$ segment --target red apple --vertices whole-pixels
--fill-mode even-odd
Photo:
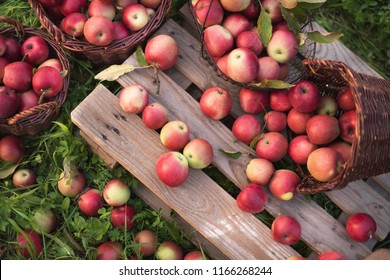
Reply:
[[[138,249],[140,254],[144,257],[148,257],[153,256],[156,250],[157,246],[158,239],[156,235],[153,231],[145,229],[138,232],[134,235],[134,241],[139,245]]]
[[[147,42],[145,49],[145,58],[149,65],[153,65],[157,68],[161,70],[167,70],[171,68],[176,64],[178,57],[179,52],[178,47],[176,40],[172,37],[168,35],[161,34],[154,37]]]
[[[14,116],[16,112],[18,112],[20,105],[20,96],[13,90],[5,86],[0,86],[0,118],[8,118]]]
[[[194,251],[189,252],[185,255],[183,259],[186,260],[208,260],[207,256],[202,251],[198,250],[194,250]]]
[[[262,212],[265,208],[265,207],[268,202],[268,197],[266,193],[261,186],[257,184],[252,183],[247,185],[241,190],[236,199],[237,204],[240,209],[246,212],[252,213],[256,214]]]
[[[115,31],[115,36],[114,40],[120,40],[126,38],[131,35],[130,31],[127,28],[123,23],[123,22],[118,21],[114,21],[113,24]]]
[[[282,20],[283,18],[283,16],[281,10],[279,6],[280,2],[279,0],[261,0],[261,4],[264,10],[268,13],[269,13],[272,23],[276,23]]]
[[[170,187],[176,187],[180,185],[185,182],[188,176],[189,168],[188,162],[185,156],[180,153],[175,151],[171,151],[164,154],[159,157],[156,163],[156,172],[159,178],[162,182]]]
[[[354,214],[349,217],[346,223],[346,230],[349,236],[354,240],[358,242],[365,242],[371,239],[375,233],[376,231],[377,226],[375,221],[372,216],[366,213],[360,212]]]
[[[252,82],[256,80],[258,76],[259,70],[259,63],[258,59],[256,55],[252,50],[245,48],[236,48],[229,53],[227,60],[227,72],[230,77],[234,80],[241,83]]]
[[[132,4],[137,4],[138,2],[138,0],[115,0],[115,3],[119,9],[120,10],[127,7],[128,6]]]
[[[307,162],[307,167],[310,174],[317,180],[321,182],[327,182],[331,180],[337,176],[341,171],[342,167],[341,166],[341,161],[339,156],[337,152],[331,148],[327,147],[320,147],[312,152],[309,156]]]
[[[131,31],[138,31],[145,27],[149,21],[149,18],[148,13],[146,7],[140,4],[132,4],[128,6],[123,10],[122,18],[123,22],[127,28]]]
[[[329,144],[329,147],[335,150],[339,154],[341,161],[342,164],[344,164],[350,160],[352,156],[352,146],[351,144],[341,140],[336,141]]]
[[[290,109],[287,115],[287,124],[291,131],[298,135],[302,134],[306,134],[306,127],[307,121],[315,114],[313,113],[302,113],[293,108],[291,109]]]
[[[323,145],[328,144],[335,140],[340,134],[340,130],[338,120],[334,117],[326,115],[313,115],[306,123],[306,130],[308,137],[313,144],[319,145]]]
[[[273,24],[273,28],[272,29],[273,31],[282,30],[289,30],[288,24],[287,21],[283,20],[279,22]]]
[[[239,93],[239,102],[241,107],[244,111],[245,112],[251,114],[259,114],[263,112],[268,107],[269,103],[269,95],[268,91],[264,91],[245,88],[242,88]]]
[[[271,162],[275,162],[280,160],[287,154],[288,148],[288,141],[286,137],[282,134],[278,132],[268,132],[263,134],[262,138],[257,142],[256,147],[256,152],[259,157],[270,160]]]
[[[135,221],[133,221],[133,219],[136,214],[136,212],[134,208],[130,205],[122,205],[124,206],[115,207],[112,211],[110,218],[110,221],[114,228],[120,228],[129,230],[133,229],[135,225]]]
[[[33,170],[29,168],[21,168],[23,169],[19,169],[13,173],[12,180],[15,187],[18,188],[30,186],[36,184],[36,176]]]
[[[259,67],[259,69],[257,77],[257,81],[270,80],[277,80],[279,76],[280,71],[280,67],[278,62],[274,59],[268,56],[263,56],[258,59]]]
[[[241,14],[237,13],[233,13],[226,16],[223,21],[222,24],[232,35],[235,40],[242,32],[250,30],[251,26],[248,18]]]
[[[336,100],[338,107],[342,110],[346,111],[355,110],[355,103],[354,98],[352,94],[352,91],[350,86],[345,86],[337,93]]]
[[[0,57],[0,84],[4,83],[3,82],[4,70],[6,65],[10,63],[10,61],[4,57]]]
[[[13,62],[18,61],[22,59],[21,50],[21,46],[17,40],[11,37],[7,37],[5,38],[6,44],[6,50],[2,57],[6,58],[8,61]]]
[[[305,165],[307,164],[307,160],[311,152],[312,152],[319,147],[318,146],[312,143],[307,136],[308,135],[299,135],[295,137],[289,142],[288,155],[290,156],[291,160],[298,164]]]
[[[274,166],[271,161],[261,158],[253,158],[249,163],[246,168],[246,175],[250,182],[263,186],[267,185],[275,170]]]
[[[217,86],[213,86],[205,90],[201,96],[199,102],[200,108],[203,113],[209,118],[216,120],[220,120],[228,116],[232,108],[232,99],[230,95],[226,90],[222,88]]]
[[[283,201],[287,201],[292,199],[296,193],[296,189],[300,182],[300,177],[293,171],[286,169],[277,169],[271,178],[268,184],[270,192],[278,199]]]
[[[114,3],[104,3],[98,0],[93,0],[89,3],[87,11],[89,17],[98,16],[104,16],[111,20],[113,20],[116,14],[116,10],[114,5],[112,4]]]
[[[138,114],[142,112],[147,105],[149,100],[149,96],[148,92],[142,85],[138,84],[133,84],[124,87],[119,93],[118,101],[120,106],[125,112],[134,114]]]
[[[246,48],[250,49],[258,56],[260,55],[263,49],[263,45],[258,34],[256,32],[249,30],[250,31],[245,31],[239,34],[236,39],[236,46],[239,48]]]
[[[241,12],[243,15],[252,20],[255,19],[257,20],[259,16],[260,12],[260,6],[257,1],[258,0],[250,0],[249,6]]]
[[[183,149],[183,154],[186,158],[190,167],[196,169],[201,169],[205,168],[211,164],[213,159],[213,148],[209,142],[205,139],[201,138],[194,138],[187,143]]]
[[[284,131],[287,125],[287,117],[285,113],[283,112],[275,111],[271,110],[273,111],[268,111],[264,116],[264,120],[266,129],[271,132],[271,131],[276,132],[280,132]]]
[[[162,128],[168,121],[168,112],[166,108],[162,105],[160,103],[152,102],[146,106],[142,112],[142,119],[145,126],[149,128],[154,130]]]
[[[38,0],[38,1],[42,6],[47,7],[52,7],[59,6],[61,4],[61,0]]]
[[[88,18],[84,25],[84,35],[87,41],[92,44],[98,46],[105,46],[110,44],[114,40],[115,34],[115,29],[112,21],[104,16],[95,16]]]
[[[324,251],[318,255],[317,260],[346,260],[346,258],[341,252],[333,251]]]
[[[204,42],[209,52],[212,57],[221,57],[225,54],[233,49],[234,43],[234,39],[230,31],[221,25],[217,24],[207,27],[204,31]]]
[[[279,64],[279,70],[280,68],[279,74],[278,80],[279,78],[279,80],[283,80],[287,79],[287,78],[289,74],[290,68],[289,63],[281,63],[283,64]]]
[[[80,37],[84,35],[84,27],[87,20],[87,18],[83,13],[75,12],[70,14],[69,14],[65,17],[62,20],[60,26],[61,24],[61,29],[68,35],[74,38],[76,38]]]
[[[0,160],[1,160],[6,163],[16,164],[22,161],[25,155],[25,147],[23,142],[21,138],[17,136],[12,135],[8,135],[1,138],[0,143]]]
[[[87,0],[62,0],[61,2],[60,9],[61,13],[65,16],[74,12],[84,12],[87,6]]]
[[[205,28],[209,26],[217,24],[221,24],[224,16],[224,12],[222,6],[221,6],[219,1],[211,0],[200,0],[198,1],[197,1],[193,8],[197,19],[198,23]]]
[[[139,3],[143,5],[148,8],[157,9],[160,5],[162,1],[163,0],[139,0]]]
[[[81,193],[82,189],[84,188],[86,184],[86,180],[84,174],[79,170],[75,170],[74,174],[70,174],[67,172],[61,172],[58,183],[58,189],[61,194],[68,197],[76,197],[77,195]]]
[[[286,215],[281,215],[276,217],[271,226],[271,230],[272,238],[279,243],[287,245],[291,245],[296,243],[300,240],[301,236],[301,225],[294,217]]]
[[[31,36],[24,41],[21,46],[21,53],[24,58],[24,61],[36,66],[40,64],[44,61],[49,57],[49,47],[46,41],[42,38],[38,36]]]
[[[6,41],[5,37],[1,35],[0,36],[0,57],[2,57],[5,53],[7,48]]]
[[[221,57],[217,59],[216,63],[218,67],[222,72],[223,73],[226,75],[228,75],[227,72],[227,58],[229,53],[226,54]]]
[[[318,108],[321,96],[319,89],[315,84],[309,81],[305,80],[299,80],[295,85],[295,86],[290,89],[289,94],[289,100],[294,109],[302,113],[309,113],[314,111]]]
[[[57,223],[57,219],[53,211],[49,209],[46,209],[40,208],[36,210],[31,218],[34,230],[38,233],[42,234],[45,233],[49,233],[54,231],[56,227]]]
[[[116,242],[106,241],[98,246],[96,249],[97,253],[96,259],[99,260],[121,260],[122,258],[122,253],[124,249],[122,245],[118,242]]]
[[[22,92],[31,89],[31,85],[33,73],[33,66],[26,62],[20,61],[15,61],[17,62],[12,62],[6,65],[4,69],[4,73],[3,80],[4,85],[14,90]]]
[[[39,97],[33,90],[29,90],[25,92],[23,92],[19,94],[20,100],[19,112],[21,112],[29,109],[39,105]]]
[[[24,230],[23,232],[19,232],[17,236],[17,240],[18,252],[23,256],[27,258],[37,258],[37,256],[39,256],[43,249],[40,235],[34,231],[28,230]]]
[[[244,143],[249,145],[255,137],[259,135],[261,131],[261,127],[260,123],[253,115],[249,114],[245,114],[240,116],[233,122],[232,128],[232,132],[235,137],[240,141]]]
[[[278,30],[273,33],[271,39],[267,47],[267,52],[269,56],[273,58],[279,63],[286,63],[292,61],[296,56],[298,52],[297,45],[298,47],[299,42],[293,33],[289,30]]]
[[[357,137],[357,115],[355,110],[350,110],[352,111],[347,111],[345,112],[339,117],[338,122],[340,129],[340,137],[346,142],[352,144],[353,142]]]
[[[108,205],[113,206],[122,206],[122,205],[126,204],[130,197],[131,193],[129,186],[122,180],[118,178],[113,178],[108,181],[105,185],[103,191],[103,196],[104,200]]]
[[[269,104],[272,110],[284,112],[289,111],[292,107],[291,103],[290,103],[288,95],[289,95],[289,91],[287,90],[271,90],[270,93],[270,97]]]
[[[317,109],[315,110],[315,114],[322,114],[331,116],[335,117],[338,109],[336,101],[330,96],[321,96],[319,102]]]
[[[182,260],[184,256],[183,249],[175,242],[170,240],[166,240],[159,245],[155,253],[155,258],[158,260]]]
[[[79,208],[82,213],[88,216],[92,216],[97,217],[98,215],[98,210],[102,207],[102,203],[100,193],[97,189],[89,189],[79,197],[78,202],[78,206]]]
[[[178,120],[174,120],[167,123],[161,128],[160,135],[160,139],[162,144],[167,148],[171,150],[176,151],[183,149],[185,145],[189,142],[190,138],[190,132],[187,124],[182,121]]]
[[[250,1],[251,0],[237,0],[233,1],[229,0],[220,0],[222,7],[226,10],[230,12],[239,12],[244,10],[249,7]]]
[[[49,66],[45,66],[38,69],[35,73],[32,78],[32,86],[35,93],[40,96],[44,95],[45,98],[48,98],[56,96],[60,93],[63,87],[64,83],[63,78],[60,72],[56,68]]]

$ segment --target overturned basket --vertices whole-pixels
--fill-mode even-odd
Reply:
[[[147,40],[162,24],[172,4],[172,0],[162,0],[160,5],[153,17],[146,26],[137,32],[123,39],[114,41],[106,46],[98,46],[88,43],[87,41],[74,38],[66,34],[60,29],[58,24],[52,19],[50,17],[46,11],[37,0],[28,0],[31,6],[43,27],[51,34],[56,42],[72,52],[85,55],[89,61],[98,66],[122,63],[124,61],[134,52],[137,46]]]
[[[6,119],[0,119],[0,134],[29,135],[35,135],[44,130],[47,130],[55,119],[59,116],[61,110],[61,106],[64,102],[66,98],[70,79],[70,67],[69,62],[63,49],[47,34],[40,29],[24,26],[17,21],[11,18],[0,16],[0,22],[12,25],[0,30],[0,35],[6,37],[13,38],[21,42],[31,36],[38,36],[44,39],[48,44],[50,50],[49,55],[50,57],[59,59],[62,65],[68,72],[64,79],[63,87],[59,94],[46,102],[17,114],[10,118]]]
[[[349,182],[374,176],[390,171],[390,82],[379,78],[355,72],[349,68],[342,62],[325,60],[311,59],[303,60],[303,63],[310,71],[305,78],[318,86],[322,95],[327,95],[335,98],[339,90],[348,84],[351,88],[355,103],[357,117],[356,138],[352,145],[352,156],[338,176],[326,183],[317,181],[310,175],[305,166],[297,166],[297,170],[302,179],[297,191],[303,193],[315,193],[337,189],[345,187]]]

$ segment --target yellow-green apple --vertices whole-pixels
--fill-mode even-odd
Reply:
[[[271,226],[271,234],[273,239],[278,242],[282,244],[288,245],[292,245],[296,243],[300,240],[301,236],[301,226],[299,222],[293,217],[288,215],[281,215],[276,217]]]
[[[269,95],[268,91],[257,90],[253,89],[246,88],[242,87],[239,93],[239,101],[240,105],[244,112],[251,114],[259,114],[263,112],[269,105]]]
[[[39,96],[45,95],[43,96],[46,98],[57,96],[61,92],[64,83],[63,78],[60,72],[56,68],[49,66],[45,66],[38,69],[34,74],[32,78],[32,86],[35,93]]]
[[[340,136],[344,141],[349,143],[352,144],[353,142],[357,137],[357,117],[355,109],[350,111],[345,112],[339,117],[338,122],[340,129]]]
[[[6,65],[10,63],[10,61],[4,57],[0,57],[0,84],[2,84],[3,83],[4,69]]]
[[[87,20],[87,17],[82,13],[76,12],[68,15],[64,17],[61,21],[60,25],[62,30],[68,35],[74,38],[76,38],[80,37],[84,35],[84,26]]]
[[[30,168],[22,168],[17,170],[13,173],[12,180],[14,187],[18,188],[30,186],[36,183],[36,176],[34,171]]]
[[[223,20],[224,16],[224,11],[221,5],[220,4],[219,0],[198,0],[194,6],[193,6],[197,21],[201,26],[205,28],[210,26],[212,25],[221,24]]]
[[[14,115],[14,114],[18,112],[20,105],[21,102],[20,97],[15,90],[13,90],[5,86],[0,86],[0,118],[8,118]]]
[[[25,146],[23,142],[21,137],[13,135],[7,135],[0,139],[0,160],[6,163],[16,164],[22,161],[25,155]]]
[[[306,80],[299,80],[289,91],[289,98],[290,102],[294,109],[298,110],[300,112],[305,113],[309,113],[314,111],[318,108],[320,99],[321,97],[319,89],[314,83]]]
[[[13,62],[18,61],[22,59],[21,50],[21,46],[18,41],[14,38],[10,37],[6,37],[5,40],[6,46],[6,50],[4,54],[3,53],[3,57],[7,59],[11,62]]]
[[[306,132],[311,142],[317,145],[325,145],[330,143],[336,139],[340,135],[340,131],[339,124],[337,118],[326,115],[315,115],[307,120],[306,125]]]
[[[277,80],[279,76],[280,71],[280,67],[278,62],[274,59],[268,56],[263,56],[258,59],[259,67],[259,69],[257,77],[257,81],[270,80]]]
[[[249,6],[250,2],[250,0],[238,0],[234,1],[228,0],[220,0],[222,7],[226,10],[230,12],[239,12],[244,10]]]
[[[64,68],[61,62],[58,58],[50,58],[46,60],[38,66],[38,69],[46,66],[50,66],[56,69],[60,72],[61,72],[65,69]]]
[[[133,32],[141,30],[142,28],[146,26],[149,21],[149,18],[148,13],[146,7],[140,4],[132,4],[128,6],[123,10],[122,18],[123,22],[128,29]]]
[[[24,231],[18,233],[17,236],[17,244],[18,248],[17,251],[23,256],[27,258],[36,258],[42,252],[43,248],[40,235],[36,232],[31,230],[22,230]]]
[[[236,46],[239,48],[246,48],[250,49],[258,56],[260,55],[263,49],[263,45],[258,34],[255,32],[251,30],[247,31],[245,31],[239,34],[236,39]]]
[[[126,38],[131,35],[130,31],[127,28],[123,23],[123,22],[118,21],[114,21],[113,23],[115,31],[115,36],[114,40],[120,40]]]
[[[21,112],[27,110],[36,106],[39,105],[39,97],[33,90],[29,90],[19,94],[20,99],[19,112]]]
[[[89,17],[98,16],[104,16],[111,20],[113,20],[116,14],[116,10],[114,5],[112,4],[114,3],[104,3],[98,0],[92,0],[89,4],[88,6],[87,13]]]
[[[115,0],[115,4],[116,4],[119,10],[120,10],[127,7],[128,6],[132,4],[137,4],[138,2],[138,0]]]
[[[336,251],[324,251],[318,255],[316,259],[319,260],[346,260],[346,258],[343,253]]]
[[[0,57],[4,55],[6,51],[7,47],[5,37],[1,35],[0,36]]]
[[[279,5],[281,1],[277,0],[261,0],[261,5],[264,10],[268,13],[269,13],[272,23],[275,23],[281,21],[283,18],[283,16]]]
[[[268,45],[266,49],[269,56],[275,59],[279,63],[286,63],[292,61],[296,56],[298,52],[297,45],[298,47],[299,42],[295,36],[291,31],[287,30],[278,30],[273,32],[272,36]]]
[[[156,172],[159,179],[165,184],[170,187],[177,187],[186,181],[188,177],[189,167],[188,162],[186,158],[182,153],[176,151],[172,151],[163,154],[159,157],[156,163]]]
[[[261,125],[259,121],[254,115],[250,114],[243,114],[234,120],[232,127],[232,132],[236,139],[244,143],[249,145],[255,137],[259,135],[261,131]]]
[[[280,72],[279,70],[279,75],[278,79],[280,80],[284,80],[288,78],[290,68],[289,63],[281,63],[283,64],[279,64]]]
[[[206,45],[207,49],[212,57],[221,57],[225,54],[233,49],[234,45],[234,39],[230,31],[221,25],[218,24],[207,27],[204,31],[204,42]]]
[[[66,172],[64,171],[60,174],[58,182],[58,189],[61,194],[68,197],[76,197],[84,188],[86,184],[86,180],[84,175],[81,171],[76,169],[75,171],[71,172]]]
[[[293,162],[297,163],[298,164],[305,165],[307,164],[307,160],[311,152],[312,152],[319,147],[318,146],[312,143],[307,136],[308,135],[299,135],[293,138],[292,138],[290,142],[289,143],[288,154]]]
[[[62,0],[61,2],[60,9],[61,13],[65,16],[71,13],[76,12],[84,12],[87,6],[87,0]]]
[[[246,175],[250,182],[263,186],[267,185],[275,170],[275,168],[272,162],[266,159],[260,158],[253,158],[249,163],[246,168]]]
[[[328,182],[337,176],[341,172],[342,168],[340,157],[337,152],[333,149],[328,147],[320,147],[315,150],[309,154],[307,161],[307,168],[309,172],[317,181],[324,182]]]
[[[259,63],[258,58],[255,53],[251,50],[247,48],[236,48],[229,53],[227,60],[227,72],[230,77],[234,80],[241,83],[252,82],[256,80],[258,76],[259,70]]]
[[[354,240],[358,242],[366,242],[371,239],[374,235],[378,226],[372,216],[366,213],[362,212],[352,214],[347,220],[346,225],[346,230],[348,235]]]
[[[208,260],[208,257],[202,251],[198,250],[194,250],[194,251],[189,252],[185,255],[183,259],[186,260]]]
[[[152,102],[146,106],[142,112],[142,120],[146,127],[147,127],[154,130],[162,128],[168,121],[168,112],[166,108],[161,104],[156,102]]]
[[[78,200],[78,206],[80,211],[84,214],[88,216],[92,216],[97,217],[98,215],[98,210],[103,207],[102,206],[102,202],[101,197],[99,190],[95,189],[90,189],[88,190],[82,194],[80,196]]]
[[[5,86],[20,92],[25,91],[31,89],[31,85],[33,73],[33,66],[26,62],[22,61],[16,61],[10,63],[5,66],[4,71],[3,82]]]
[[[241,13],[249,19],[253,20],[255,19],[257,20],[259,16],[260,12],[260,6],[257,1],[258,0],[250,0],[250,2],[247,8],[242,11]]]
[[[228,116],[232,108],[232,99],[229,93],[224,89],[218,86],[214,86],[205,90],[201,96],[199,102],[200,108],[203,113],[209,118],[216,120],[220,120]]]
[[[149,19],[149,21],[155,16],[156,12],[154,9],[150,8],[146,8],[147,10],[148,15]]]
[[[157,246],[158,239],[156,234],[152,231],[147,229],[145,229],[138,232],[134,235],[134,240],[137,244],[138,245],[137,249],[142,256],[144,257],[148,257],[153,256],[156,250]]]
[[[123,246],[119,242],[115,241],[115,242],[110,241],[106,241],[98,246],[96,249],[97,254],[96,259],[99,260],[121,260],[122,258],[122,254],[124,250]]]
[[[179,53],[178,46],[176,41],[172,36],[161,34],[154,37],[148,41],[145,47],[145,57],[148,64],[153,65],[161,70],[167,70],[171,68],[176,64],[178,57]]]
[[[341,88],[337,94],[336,99],[337,104],[340,109],[346,111],[354,110],[356,108],[355,105],[354,98],[352,94],[352,91],[350,86],[346,86],[342,88]]]
[[[315,114],[313,112],[309,113],[302,113],[293,108],[292,108],[288,111],[287,118],[287,124],[290,130],[297,134],[297,135],[306,134],[306,125],[307,121]]]
[[[134,217],[136,214],[136,212],[133,206],[129,205],[123,205],[118,207],[114,207],[111,213],[110,220],[110,221],[114,228],[118,228],[130,230],[134,228],[135,224]]]
[[[341,140],[337,140],[328,145],[330,146],[329,147],[335,150],[339,153],[342,164],[344,164],[351,159],[352,155],[352,146],[351,144]]]
[[[112,21],[104,16],[95,16],[88,18],[84,25],[84,36],[87,41],[92,44],[98,46],[105,46],[110,44],[114,40],[115,34],[115,29]]]
[[[270,97],[269,104],[271,109],[277,111],[286,112],[284,111],[289,111],[292,107],[288,97],[289,93],[289,91],[284,89],[280,90],[275,89],[270,91]]]
[[[157,9],[160,5],[162,1],[163,0],[138,0],[140,1],[138,2],[146,7],[154,9]]]
[[[190,138],[190,131],[187,124],[180,120],[173,120],[168,122],[161,128],[160,135],[160,140],[163,145],[167,148],[171,150],[176,151],[183,149],[185,145],[189,142]]]
[[[245,186],[239,193],[236,199],[237,204],[239,208],[243,211],[256,214],[262,212],[265,208],[268,202],[268,198],[267,194],[261,186],[257,184],[251,183]]]
[[[238,35],[245,31],[249,31],[251,29],[251,25],[248,18],[241,14],[237,13],[233,13],[228,15],[223,19],[222,26],[226,28],[232,35],[235,40],[238,36]]]
[[[278,199],[284,201],[288,201],[292,199],[296,193],[296,189],[300,182],[300,178],[297,173],[291,170],[285,169],[279,169],[275,171],[268,184],[270,192]]]
[[[180,245],[175,242],[171,240],[166,240],[159,244],[155,253],[155,258],[158,260],[182,260],[184,256],[183,250]]]
[[[284,131],[287,125],[287,117],[285,113],[284,112],[274,111],[272,110],[267,112],[264,116],[264,120],[265,126],[268,131],[280,132]]]
[[[263,134],[262,138],[257,142],[256,147],[256,152],[259,157],[270,160],[271,162],[275,162],[280,160],[287,154],[288,150],[288,141],[286,137],[282,133],[278,132],[268,132]]]
[[[211,144],[205,139],[201,138],[194,138],[187,143],[183,149],[183,154],[186,158],[190,167],[196,169],[202,169],[210,165],[213,159],[213,148]]]
[[[134,114],[138,114],[142,112],[147,105],[149,100],[149,96],[148,92],[142,85],[138,84],[133,84],[124,87],[119,93],[118,101],[120,106],[125,112]]]
[[[38,1],[42,6],[47,7],[52,7],[59,6],[61,4],[61,0],[38,0]]]
[[[44,61],[49,57],[49,47],[46,41],[42,38],[38,36],[32,36],[23,41],[23,42],[21,46],[21,53],[23,57],[24,61],[36,66],[40,64]]]
[[[57,223],[57,219],[53,211],[49,209],[40,208],[36,210],[35,210],[31,218],[32,224],[33,227],[36,232],[40,234],[45,233],[49,233],[54,231],[56,227]]]
[[[119,206],[126,204],[130,197],[131,193],[129,186],[122,180],[118,178],[113,178],[108,181],[105,185],[102,192],[104,200],[108,205],[116,207]]]
[[[218,67],[222,72],[223,73],[226,75],[228,75],[227,72],[227,59],[229,52],[227,53],[221,57],[217,59],[216,63]]]
[[[331,116],[335,117],[338,110],[338,107],[336,102],[334,98],[330,96],[321,96],[319,102],[317,109],[315,110],[315,114],[322,114]]]

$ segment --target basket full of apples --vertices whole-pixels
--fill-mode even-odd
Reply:
[[[327,60],[307,59],[302,62],[309,70],[308,74],[289,91],[289,98],[292,108],[289,112],[287,117],[291,133],[289,151],[289,155],[296,165],[298,173],[302,179],[297,188],[297,192],[308,193],[314,193],[343,188],[350,182],[382,174],[390,171],[390,81],[355,72],[342,62]],[[305,129],[299,129],[304,125]]]
[[[30,5],[36,14],[42,24],[53,37],[57,43],[61,44],[65,48],[72,51],[86,56],[94,65],[108,65],[121,63],[128,58],[138,45],[144,42],[156,29],[160,27],[172,4],[172,0],[94,0],[90,1],[86,0],[29,0]]]
[[[0,134],[29,135],[34,135],[49,128],[52,121],[59,116],[61,107],[66,98],[69,85],[70,76],[69,72],[70,66],[64,50],[47,34],[39,29],[25,26],[12,18],[0,16],[0,23],[5,23],[6,27],[0,29]]]

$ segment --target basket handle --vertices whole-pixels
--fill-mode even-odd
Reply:
[[[2,23],[6,23],[15,27],[17,32],[20,36],[20,37],[24,37],[25,33],[25,31],[23,25],[19,22],[9,17],[1,16],[0,17],[0,22]]]

